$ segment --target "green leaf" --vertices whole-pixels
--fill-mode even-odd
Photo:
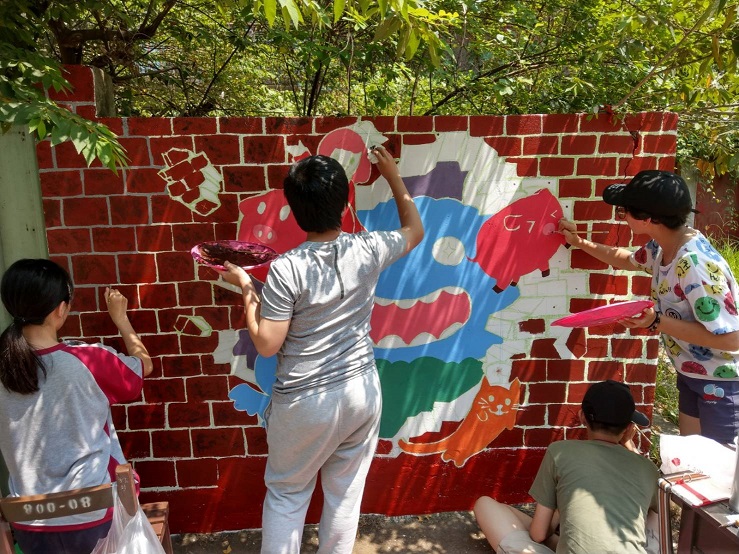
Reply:
[[[345,7],[345,0],[334,0],[333,5],[334,23],[338,22],[341,18],[343,14]]]
[[[84,127],[76,126],[77,127],[72,129],[70,135],[70,139],[75,149],[78,154],[83,152],[88,146],[90,142],[90,137],[85,128]]]
[[[287,12],[294,27],[298,28],[300,23],[302,20],[302,16],[297,6],[293,0],[279,0],[282,7],[283,14]]]
[[[277,9],[277,5],[276,0],[264,0],[264,10],[265,16],[270,27],[273,26],[276,17]]]
[[[413,58],[420,44],[420,38],[417,33],[413,29],[409,34],[405,50],[405,57],[408,61]]]
[[[47,131],[46,126],[43,120],[39,120],[36,130],[38,140],[40,141],[45,139],[47,135]]]
[[[386,19],[376,28],[373,40],[377,42],[384,40],[393,34],[401,27],[401,22],[398,18],[392,17],[387,19]]]
[[[113,153],[113,149],[111,144],[106,142],[101,142],[96,145],[95,153],[97,157],[103,165],[111,169],[115,169],[115,157]]]

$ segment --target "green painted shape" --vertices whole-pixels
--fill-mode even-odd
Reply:
[[[435,402],[451,402],[478,384],[484,375],[481,361],[469,358],[459,363],[447,362],[432,357],[422,357],[410,363],[402,361],[393,363],[378,358],[376,363],[382,386],[383,410],[380,428],[380,438],[393,438],[408,418],[431,410]]]

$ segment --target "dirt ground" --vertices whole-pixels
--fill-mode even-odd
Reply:
[[[448,512],[436,514],[415,516],[389,517],[377,515],[361,515],[358,535],[353,554],[408,553],[468,554],[483,552],[490,554],[492,550],[479,529],[471,512]],[[186,554],[258,554],[261,543],[260,530],[207,535],[195,535],[189,534],[173,536],[174,553]],[[308,525],[305,529],[301,553],[316,553],[318,544],[316,525]]]
[[[371,554],[388,553],[403,554],[420,552],[434,554],[455,554],[492,553],[493,551],[480,531],[471,512],[463,511],[414,516],[390,517],[379,515],[362,515],[353,554]],[[261,542],[261,530],[253,530],[207,534],[193,534],[173,535],[174,552],[178,554],[259,554]],[[317,552],[317,525],[308,525],[305,529],[301,551],[307,554]],[[663,420],[656,412],[653,416],[653,440],[657,441],[660,433],[678,434],[676,426]],[[679,510],[673,512],[673,540],[677,541],[677,531],[679,527]],[[533,513],[534,504],[526,504],[517,506],[529,514]]]

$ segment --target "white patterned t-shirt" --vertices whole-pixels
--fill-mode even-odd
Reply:
[[[737,311],[737,283],[728,264],[704,236],[697,230],[695,235],[679,249],[672,262],[662,266],[663,249],[653,240],[632,254],[631,259],[633,263],[652,275],[651,295],[655,303],[655,308],[666,316],[686,321],[697,321],[713,334],[718,335],[739,330],[739,315]],[[662,334],[662,339],[667,353],[679,373],[689,377],[701,379],[719,379],[739,381],[739,351],[731,352],[708,348]]]

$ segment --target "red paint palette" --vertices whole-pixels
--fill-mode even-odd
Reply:
[[[224,263],[228,261],[247,270],[256,268],[268,263],[278,256],[275,250],[265,245],[259,243],[231,240],[224,240],[220,241],[209,241],[198,244],[191,249],[191,255],[198,263],[219,270],[225,270]]]
[[[654,306],[654,302],[650,300],[634,300],[601,306],[587,310],[558,319],[550,324],[554,326],[573,327],[585,327],[596,326],[616,322],[621,319],[638,315],[644,310]]]

